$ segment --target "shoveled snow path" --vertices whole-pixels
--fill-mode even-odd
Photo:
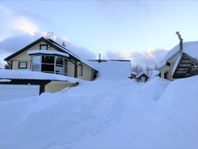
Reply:
[[[70,149],[77,142],[86,137],[87,137],[98,134],[99,133],[112,125],[112,123],[116,123],[116,121],[119,121],[126,106],[126,96],[133,95],[139,87],[138,86],[135,82],[132,83],[128,81],[127,82],[117,83],[114,84],[109,91],[107,90],[103,92],[96,93],[95,95],[100,97],[100,101],[101,99],[103,101],[97,105],[92,109],[94,113],[100,113],[98,118],[92,123],[79,130],[77,134],[69,139],[63,138],[62,139],[57,141],[49,146],[48,145],[49,149],[59,148],[63,149]],[[131,88],[128,87],[131,86]],[[130,99],[133,100],[135,99]]]
[[[69,145],[86,136],[100,132],[110,125],[120,117],[125,106],[124,99],[125,101],[124,95],[128,92],[132,93],[138,85],[134,82],[128,79],[127,81],[121,82],[118,81],[114,83],[106,81],[102,82],[98,81],[92,83],[84,84],[71,90],[62,93],[51,94],[49,100],[49,94],[44,94],[39,97],[31,99],[23,99],[10,102],[2,102],[0,105],[0,109],[1,115],[8,115],[5,117],[0,121],[6,122],[0,124],[4,131],[0,131],[0,147],[5,148],[10,148],[14,147],[23,148],[48,148],[63,144],[65,145]],[[16,114],[13,119],[13,109]],[[132,86],[129,88],[126,86]]]

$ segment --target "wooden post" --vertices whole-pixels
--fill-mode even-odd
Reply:
[[[77,67],[78,69],[77,61],[75,61],[74,66],[75,67],[74,70],[74,77],[77,78],[77,74],[78,72]]]

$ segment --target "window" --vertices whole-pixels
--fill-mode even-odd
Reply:
[[[41,56],[32,56],[32,71],[41,71]]]
[[[164,77],[165,79],[169,79],[169,72],[168,71],[164,73]]]
[[[40,50],[48,50],[48,48],[47,44],[40,44]]]
[[[19,62],[18,64],[18,68],[21,69],[27,69],[27,62]]]
[[[83,76],[83,65],[81,63],[79,66],[79,76]]]
[[[63,66],[63,58],[59,57],[57,57],[56,60],[56,65],[60,65]]]
[[[56,74],[64,74],[63,60],[64,59],[60,57],[56,57],[56,67],[55,68]]]
[[[54,56],[50,56],[44,55],[46,56],[42,56],[42,63],[54,64]]]
[[[42,56],[42,62],[41,71],[43,72],[54,73],[54,63],[55,57],[54,56],[50,56],[44,55],[46,56]]]

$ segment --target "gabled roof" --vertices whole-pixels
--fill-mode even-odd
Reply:
[[[5,60],[7,61],[19,54],[30,48],[35,45],[43,41],[44,42],[45,42],[51,46],[52,47],[56,49],[57,51],[67,53],[71,55],[73,57],[71,58],[79,59],[79,57],[74,54],[70,51],[68,50],[64,47],[63,47],[54,41],[50,39],[47,39],[43,37],[39,38],[39,39],[35,41],[23,48],[16,52],[4,59]]]
[[[30,48],[36,44],[37,44],[44,40],[44,38],[42,37],[38,39],[25,47],[14,53],[10,55],[3,60],[8,61],[17,55],[21,53]]]
[[[184,42],[183,45],[183,52],[197,59],[198,59],[198,41],[191,41],[189,42]],[[178,54],[179,50],[179,45],[176,46],[169,51],[165,57],[160,63],[159,68],[163,67],[166,63],[166,62],[172,58],[176,55]]]
[[[174,66],[172,74],[173,76],[173,78],[183,78],[191,76],[196,75],[198,74],[198,70],[197,68],[198,64],[198,60],[185,53],[184,53],[179,57],[178,58]]]
[[[70,55],[68,56],[71,57],[71,58],[82,62],[88,66],[91,67],[96,70],[94,67],[87,62],[83,60],[78,56],[69,50],[67,49],[63,46],[62,46],[56,42],[50,39],[47,39],[43,37],[39,38],[39,39],[35,41],[23,48],[16,52],[4,59],[6,61],[8,61],[14,57],[28,49],[37,44],[43,41],[44,42],[45,42],[51,46],[52,47],[56,49],[57,51],[62,52]]]
[[[145,76],[149,78],[149,77],[146,72],[142,72],[136,76],[136,79],[142,76]]]

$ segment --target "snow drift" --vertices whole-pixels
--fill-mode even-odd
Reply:
[[[84,149],[168,149],[198,149],[198,107],[198,93],[196,92],[198,87],[198,76],[171,82],[159,78],[155,78],[146,83],[138,83],[129,79],[126,72],[128,71],[128,64],[124,64],[120,62],[120,66],[118,68],[119,62],[108,62],[94,65],[100,70],[100,76],[95,82],[83,82],[75,88],[68,90],[64,90],[58,93],[53,94],[45,93],[40,96],[31,98],[0,102],[0,148],[7,149]]]

